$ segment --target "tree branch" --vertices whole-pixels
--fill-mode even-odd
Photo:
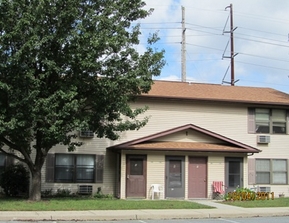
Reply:
[[[9,141],[9,140],[2,136],[0,136],[0,141],[1,141],[9,147],[19,152],[23,155],[24,159],[14,154],[10,153],[9,153],[1,148],[0,147],[0,151],[1,151],[5,154],[13,157],[27,164],[27,165],[31,165],[28,163],[32,163],[32,161],[29,155],[25,150],[26,149],[24,149],[20,147],[18,147],[14,144]]]
[[[21,152],[22,151],[19,151],[18,147],[10,141],[4,137],[2,136],[0,136],[0,141],[1,141],[9,147],[13,149],[14,150]]]
[[[14,158],[22,162],[26,163],[25,159],[23,159],[16,155],[12,153],[10,153],[6,151],[1,148],[0,147],[0,151],[6,155]]]

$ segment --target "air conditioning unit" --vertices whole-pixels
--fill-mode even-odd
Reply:
[[[259,187],[258,193],[259,192],[271,192],[271,187]]]
[[[79,137],[84,138],[93,138],[94,136],[94,135],[93,131],[87,130],[81,130],[79,133]]]
[[[88,195],[92,194],[93,189],[92,186],[93,185],[79,185],[78,188],[78,194]]]
[[[266,135],[257,135],[257,143],[262,144],[266,144],[270,143],[270,136]]]

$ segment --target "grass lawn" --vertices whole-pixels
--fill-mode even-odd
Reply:
[[[42,201],[36,202],[29,201],[25,199],[5,198],[0,198],[0,211],[51,211],[90,210],[125,210],[148,209],[205,209],[214,208],[208,206],[189,201],[179,200],[131,200],[109,199],[78,198],[58,198],[42,199]],[[270,207],[289,207],[289,198],[277,198],[273,200],[265,200],[243,201],[223,201],[222,204],[232,205],[247,208]]]
[[[263,200],[245,201],[224,201],[223,204],[225,204],[237,206],[245,208],[252,208],[269,207],[289,207],[289,198],[277,198],[273,200]]]
[[[130,200],[108,199],[100,199],[78,198],[59,198],[43,199],[42,201],[36,202],[20,199],[6,199],[0,198],[0,211],[55,211],[86,210],[122,210],[145,209],[196,209],[213,208],[203,205],[188,201],[172,200]]]

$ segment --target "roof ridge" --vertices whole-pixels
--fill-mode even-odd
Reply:
[[[192,84],[201,85],[215,86],[224,87],[230,87],[243,88],[247,88],[264,89],[271,89],[275,91],[281,92],[286,94],[286,93],[275,89],[270,87],[266,87],[250,86],[246,86],[242,85],[242,86],[237,85],[231,86],[232,85],[227,85],[215,83],[196,82],[192,81],[181,81],[165,80],[161,80],[157,79],[159,80],[153,80],[153,82],[163,82],[168,83],[183,84],[194,85]]]

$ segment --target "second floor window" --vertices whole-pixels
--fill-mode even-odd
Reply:
[[[256,132],[259,133],[269,133],[270,131],[270,110],[268,109],[256,109],[255,112],[255,116]]]
[[[287,132],[287,111],[284,109],[274,109],[260,108],[252,109],[254,108],[249,108],[249,132],[252,133],[257,133],[278,134],[286,134]]]

